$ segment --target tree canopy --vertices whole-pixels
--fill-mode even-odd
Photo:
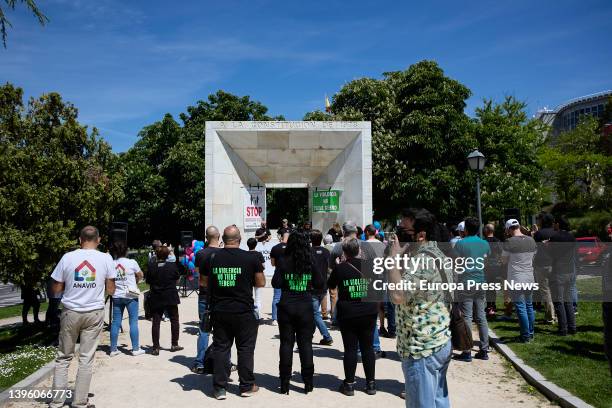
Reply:
[[[582,119],[574,130],[562,133],[550,145],[543,149],[540,158],[546,170],[546,180],[552,184],[557,198],[562,201],[571,209],[600,209],[607,210],[612,199],[612,192],[610,188],[612,175],[612,157],[604,151],[603,146],[604,137],[601,132],[601,123],[595,118],[588,116]]]
[[[251,100],[249,96],[237,96],[220,90],[203,100],[198,101],[196,105],[187,107],[186,112],[179,115],[182,123],[177,122],[169,113],[162,120],[143,128],[135,145],[120,157],[125,174],[124,184],[125,198],[116,211],[117,220],[129,222],[130,245],[150,243],[154,239],[160,239],[171,242],[177,242],[181,230],[204,231],[205,193],[204,180],[205,156],[204,149],[205,121],[234,120],[240,121],[253,120],[284,120],[281,116],[275,117],[267,116],[268,108],[259,102]]]
[[[22,89],[7,84],[0,87],[0,228],[0,280],[21,283],[32,283],[49,274],[63,252],[76,244],[78,229],[88,224],[98,226],[104,234],[111,215],[111,208],[122,199],[121,172],[117,171],[116,157],[107,143],[100,138],[95,128],[90,132],[77,121],[77,110],[73,105],[62,100],[58,93],[50,93],[29,101],[28,105],[24,106]]]
[[[7,43],[8,29],[12,27],[11,23],[7,16],[7,9],[14,10],[18,3],[24,4],[34,15],[38,20],[40,24],[44,26],[49,20],[38,7],[34,0],[3,0],[7,8],[4,8],[0,6],[0,35],[2,39],[3,46],[6,48]]]
[[[490,159],[483,175],[483,207],[496,207],[485,212],[486,217],[497,220],[504,208],[513,207],[533,210],[539,203],[536,155],[540,144],[538,123],[527,119],[524,104],[510,97],[499,105],[487,100],[476,112],[476,119],[470,119],[464,112],[465,102],[472,92],[464,85],[446,75],[434,61],[421,61],[402,71],[384,73],[381,79],[363,78],[349,82],[334,96],[330,115],[322,112],[311,112],[304,117],[308,120],[366,120],[372,122],[373,177],[375,218],[395,217],[399,208],[409,206],[425,206],[444,220],[458,220],[470,213],[475,213],[475,174],[469,170],[466,158],[471,149],[478,148]]]

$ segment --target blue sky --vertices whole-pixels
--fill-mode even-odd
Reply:
[[[380,77],[382,72],[403,69],[422,59],[435,59],[448,75],[467,85],[474,92],[466,110],[470,115],[485,97],[499,99],[508,93],[528,102],[530,113],[543,106],[554,106],[570,98],[612,88],[612,0],[557,1],[332,1],[262,0],[184,1],[38,0],[51,22],[43,29],[24,9],[8,13],[14,27],[9,32],[8,49],[0,49],[0,82],[9,81],[23,88],[29,97],[56,90],[79,108],[81,122],[97,127],[117,152],[127,150],[134,142],[140,129],[169,113],[176,115],[218,89],[255,98],[270,108],[270,114],[282,114],[289,120],[300,120],[306,112],[323,107],[324,95],[336,93],[346,81],[365,76]]]

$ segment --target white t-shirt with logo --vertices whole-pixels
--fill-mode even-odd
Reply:
[[[131,298],[131,296],[127,296],[129,289],[135,289],[137,285],[135,274],[141,271],[139,264],[135,260],[123,257],[114,261],[116,272],[116,278],[115,282],[116,286],[115,292],[112,298]]]
[[[51,276],[55,281],[65,283],[65,288],[62,303],[64,307],[70,310],[82,312],[104,309],[105,279],[115,279],[116,275],[115,265],[111,256],[94,249],[78,249],[64,255],[54,270]]]

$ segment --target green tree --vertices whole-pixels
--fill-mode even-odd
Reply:
[[[476,109],[476,121],[473,127],[473,133],[480,151],[486,156],[487,162],[482,178],[482,190],[483,216],[485,220],[496,220],[502,217],[504,208],[518,208],[524,215],[537,213],[547,192],[541,184],[543,170],[538,158],[543,145],[545,128],[539,120],[529,119],[526,110],[526,104],[509,95],[500,103],[495,103],[491,100],[485,100],[483,106]]]
[[[121,173],[117,171],[116,158],[109,145],[100,138],[95,128],[90,132],[77,121],[77,110],[73,105],[62,100],[59,94],[51,93],[29,101],[27,108],[23,103],[23,90],[7,84],[0,87],[0,229],[0,280],[18,283],[35,283],[48,274],[63,252],[76,244],[77,229],[87,224],[97,225],[104,233],[110,219],[111,209],[122,197],[121,184]]]
[[[582,119],[575,129],[560,134],[554,143],[544,148],[540,157],[543,164],[547,170],[548,181],[552,183],[558,198],[573,207],[581,209],[608,209],[612,196],[610,185],[610,175],[612,171],[612,157],[602,152],[601,146],[602,136],[599,122],[594,118],[589,116]]]
[[[382,79],[362,78],[349,82],[334,96],[331,109],[334,120],[364,120],[372,122],[373,177],[375,218],[394,217],[401,206],[425,206],[444,218],[463,215],[468,206],[460,175],[464,168],[466,151],[475,144],[466,139],[470,122],[462,111],[471,92],[460,83],[445,76],[441,68],[433,61],[422,61],[402,71],[384,73]]]
[[[533,194],[538,189],[537,167],[532,166],[539,144],[537,123],[527,120],[525,105],[509,97],[500,105],[485,100],[484,107],[477,110],[476,118],[470,120],[464,112],[465,102],[471,93],[467,87],[444,74],[443,70],[434,61],[421,61],[402,71],[384,73],[382,79],[362,78],[349,82],[333,98],[331,119],[336,120],[366,120],[372,122],[373,177],[375,218],[395,218],[400,207],[423,206],[435,212],[440,219],[452,221],[475,212],[475,174],[469,170],[466,158],[471,149],[479,148],[490,160],[483,176],[483,204],[486,217],[497,220],[505,207],[536,208],[539,196]],[[519,190],[517,194],[496,194],[500,185]],[[322,118],[322,111],[306,114],[306,118]]]
[[[171,242],[177,242],[181,230],[191,230],[200,236],[205,226],[205,186],[204,182],[205,156],[205,121],[235,120],[239,121],[256,120],[283,120],[282,116],[272,117],[267,115],[268,108],[259,102],[251,100],[249,96],[237,96],[220,90],[206,99],[198,101],[196,105],[187,107],[186,112],[180,115],[181,125],[168,113],[162,120],[144,128],[139,135],[139,139],[132,148],[122,155],[122,164],[126,176],[124,184],[125,198],[118,208],[119,219],[129,222],[130,245],[145,244],[156,238]]]
[[[40,24],[44,26],[49,20],[42,12],[38,7],[34,0],[4,0],[8,9],[14,10],[18,3],[24,4],[34,15],[38,20]],[[4,47],[6,48],[7,32],[12,26],[6,15],[6,9],[0,8],[0,33]]]

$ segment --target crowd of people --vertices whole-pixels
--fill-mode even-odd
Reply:
[[[495,236],[495,225],[481,226],[477,218],[469,217],[450,230],[425,209],[404,209],[395,228],[386,232],[377,221],[361,229],[353,222],[335,223],[326,234],[307,223],[298,228],[283,219],[278,244],[271,249],[270,261],[274,269],[271,285],[274,289],[271,324],[279,327],[279,392],[288,395],[294,348],[297,343],[305,394],[314,391],[313,334],[318,330],[322,336],[319,345],[330,346],[334,343],[325,319],[340,330],[343,346],[344,379],[339,382],[339,393],[354,396],[356,370],[359,357],[364,367],[367,395],[376,395],[376,359],[386,356],[380,348],[380,336],[395,338],[405,381],[404,397],[407,407],[449,407],[446,373],[453,355],[451,309],[459,307],[470,330],[474,320],[478,329],[478,352],[460,348],[454,358],[461,362],[488,360],[489,342],[487,317],[495,317],[497,293],[477,285],[505,280],[524,284],[537,283],[547,318],[557,323],[559,336],[576,334],[576,273],[574,251],[563,251],[552,245],[549,251],[539,250],[537,243],[574,243],[566,218],[540,214],[538,231],[528,231],[514,218],[503,224],[504,242]],[[171,353],[183,350],[179,343],[179,298],[176,283],[183,271],[171,248],[158,242],[144,275],[137,262],[128,259],[126,243],[113,243],[108,254],[97,250],[100,240],[97,228],[88,225],[80,231],[80,248],[63,256],[52,274],[54,294],[63,293],[63,305],[53,389],[67,389],[67,368],[74,355],[76,340],[80,336],[79,365],[72,406],[87,407],[93,357],[103,327],[104,292],[113,296],[110,356],[117,355],[117,338],[124,311],[128,311],[133,356],[143,355],[138,332],[138,281],[145,278],[150,287],[148,298],[152,320],[152,355],[159,355],[160,322],[167,314],[171,323]],[[253,396],[259,389],[255,381],[254,352],[262,312],[260,291],[266,284],[263,256],[255,248],[272,235],[265,222],[246,243],[249,250],[241,249],[242,233],[234,224],[220,231],[215,225],[206,228],[206,246],[196,253],[196,271],[199,277],[198,308],[200,319],[197,353],[191,371],[211,375],[215,399],[224,400],[230,371],[238,371],[240,396]],[[533,289],[503,290],[505,317],[515,313],[518,321],[517,340],[529,344],[535,337],[535,319]],[[381,278],[392,285],[382,292],[374,290],[373,260],[402,256],[424,261],[405,268],[392,266]],[[467,287],[454,293],[432,286],[406,291],[397,284],[424,281],[435,283],[465,283]],[[459,274],[437,262],[459,257],[485,259],[484,265],[472,265]],[[610,304],[603,304],[608,358],[610,354]],[[51,407],[63,406],[63,394],[58,394]],[[230,350],[236,344],[237,364],[231,363]],[[604,291],[612,292],[609,276],[604,283]]]

